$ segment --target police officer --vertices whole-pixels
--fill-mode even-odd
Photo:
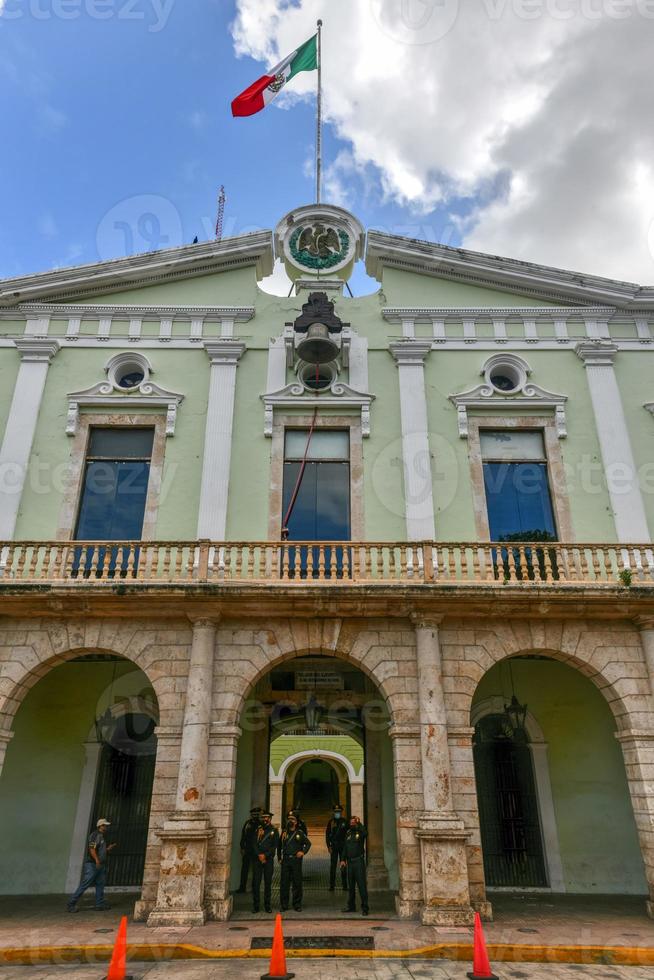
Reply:
[[[351,816],[344,840],[341,867],[347,868],[349,894],[347,907],[341,911],[346,912],[356,912],[356,887],[360,893],[362,915],[367,916],[369,911],[366,874],[365,843],[367,832],[357,816]]]
[[[250,809],[250,816],[243,826],[240,840],[241,868],[240,884],[237,893],[245,893],[247,890],[247,885],[252,858],[252,850],[260,822],[260,815],[262,808],[258,806]]]
[[[273,814],[265,810],[261,815],[261,823],[257,830],[252,849],[253,859],[253,883],[252,887],[253,903],[253,912],[260,912],[260,889],[262,877],[264,882],[264,908],[267,913],[272,912],[271,903],[272,880],[274,869],[274,861],[279,845],[279,832],[271,823]]]
[[[292,901],[294,910],[298,912],[302,911],[303,884],[302,878],[303,872],[303,858],[311,847],[311,843],[305,832],[301,830],[295,817],[291,816],[288,820],[286,827],[281,836],[278,848],[278,857],[281,862],[280,905],[281,911],[287,911],[289,903],[289,892],[292,885]]]
[[[343,857],[343,844],[348,825],[343,813],[341,806],[337,804],[334,808],[333,815],[327,823],[325,834],[326,843],[330,856],[330,892],[335,891],[336,870]],[[341,865],[341,883],[343,891],[347,890],[347,869]]]
[[[298,809],[290,809],[287,814],[287,821],[291,818],[295,818],[298,827],[303,833],[307,834],[307,826],[305,822],[301,819],[300,814]]]

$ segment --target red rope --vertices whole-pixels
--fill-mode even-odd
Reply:
[[[309,431],[303,458],[290,502],[283,520],[281,534],[282,540],[288,540],[289,531],[288,524],[294,508],[301,485],[306,467],[311,441],[317,419],[318,405],[314,410],[313,416]],[[319,378],[319,365],[316,363],[316,381],[318,384]],[[315,391],[319,391],[318,386]]]

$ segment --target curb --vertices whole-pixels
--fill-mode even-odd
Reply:
[[[654,966],[654,947],[545,945],[507,944],[491,944],[487,946],[490,959],[496,962],[524,963],[529,962],[645,966]],[[319,959],[326,958],[401,959],[442,959],[460,961],[472,961],[473,943],[442,943],[434,945],[402,950],[309,949],[286,949],[286,955],[291,958]],[[69,945],[14,948],[0,949],[0,964],[16,964],[20,965],[109,962],[113,945]],[[175,960],[268,959],[271,949],[209,949],[189,944],[145,944],[127,944],[127,956],[129,960],[143,962]]]

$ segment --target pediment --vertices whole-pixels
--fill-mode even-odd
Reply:
[[[327,391],[315,392],[308,390],[299,382],[293,382],[276,391],[261,395],[265,410],[264,433],[268,438],[273,436],[273,419],[275,409],[309,408],[358,408],[361,414],[362,436],[367,438],[370,434],[370,407],[376,395],[358,391],[343,382],[335,381]]]

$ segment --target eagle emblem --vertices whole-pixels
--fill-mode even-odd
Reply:
[[[267,87],[269,90],[275,94],[279,92],[284,85],[286,81],[286,76],[282,73],[278,73],[269,84]]]
[[[308,252],[312,256],[324,259],[340,252],[341,244],[336,229],[320,223],[302,229],[298,243],[299,250]]]

